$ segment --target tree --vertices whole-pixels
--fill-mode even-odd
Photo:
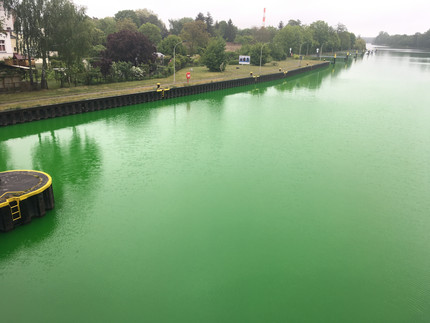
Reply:
[[[209,43],[205,52],[202,58],[203,63],[208,67],[210,71],[215,72],[220,72],[225,70],[226,64],[225,41],[221,38],[213,38]]]
[[[309,53],[309,49],[312,49],[313,47],[314,42],[312,29],[308,26],[303,26],[303,45],[306,45],[306,55],[310,54]]]
[[[301,21],[299,19],[295,20],[291,19],[289,20],[287,25],[292,26],[301,26]]]
[[[328,24],[325,22],[320,20],[315,22],[310,25],[311,31],[312,29],[313,38],[317,47],[323,47],[325,43],[326,44],[328,43],[330,35],[330,28]]]
[[[231,19],[229,19],[226,27],[224,35],[224,39],[229,42],[233,42],[235,40],[237,32],[237,28],[233,23]]]
[[[419,39],[420,44],[419,48],[428,49],[430,49],[430,28],[429,30],[420,36],[420,41]]]
[[[57,51],[69,70],[72,70],[72,65],[82,62],[82,57],[90,50],[94,27],[85,14],[85,10],[78,7],[68,0],[26,0],[18,1],[9,0],[4,1],[5,9],[14,13],[15,19],[15,29],[20,36],[18,43],[20,50],[25,53],[30,61],[32,56],[42,57],[42,76],[41,85],[43,89],[47,87],[45,72],[47,67],[46,60],[49,51]],[[33,76],[30,62],[30,83],[33,84]]]
[[[116,30],[119,31],[123,30],[136,31],[138,30],[137,26],[135,22],[129,18],[122,18],[124,19],[117,20],[116,23]]]
[[[149,23],[142,24],[138,31],[146,36],[154,45],[158,45],[162,39],[161,32],[161,30],[157,26],[153,24],[148,22]]]
[[[215,27],[215,31],[217,36],[222,37],[224,40],[225,38],[226,40],[225,35],[227,28],[227,22],[223,20],[219,22],[216,22]]]
[[[305,42],[304,31],[303,27],[296,25],[291,25],[289,24],[277,33],[272,42],[279,46],[288,56],[291,48],[293,53],[300,53],[301,47]]]
[[[105,58],[116,62],[120,61],[129,62],[137,66],[143,63],[152,63],[156,60],[154,55],[155,49],[146,36],[141,33],[127,30],[123,30],[116,33],[109,35],[107,39],[107,43],[105,55]]]
[[[158,17],[155,13],[150,10],[146,9],[140,9],[135,11],[136,14],[140,22],[136,25],[139,27],[144,24],[149,23],[150,23],[158,27],[160,30],[162,37],[165,37],[169,34],[165,25]]]
[[[353,48],[354,44],[355,44],[356,38],[355,34],[351,32],[350,35],[351,44],[350,42],[350,48]]]
[[[268,26],[270,27],[253,28],[252,31],[253,36],[257,42],[267,43],[272,41],[277,33],[278,32],[276,28],[272,27]]]
[[[182,18],[178,20],[169,19],[170,33],[174,35],[179,35],[181,32],[183,28],[185,23],[193,22],[194,20],[191,18]]]
[[[269,45],[270,53],[271,57],[275,60],[279,61],[283,60],[287,58],[287,55],[285,51],[279,43],[271,42]]]
[[[237,35],[234,41],[236,43],[240,43],[242,45],[249,45],[255,43],[255,39],[252,36],[248,35]]]
[[[258,43],[256,44],[251,46],[248,52],[248,53],[251,57],[251,64],[257,66],[259,66],[261,60],[261,65],[263,65],[267,63],[269,59],[270,53],[270,51],[267,45],[262,43]]]
[[[326,48],[331,49],[332,53],[333,52],[340,48],[340,40],[338,35],[335,30],[331,27],[329,27],[329,37],[328,39]]]
[[[338,38],[339,36],[341,50],[346,50],[351,48],[351,40],[350,33],[346,31],[343,31],[338,33]]]
[[[195,21],[200,21],[205,22],[205,17],[203,13],[199,12],[195,19]]]
[[[194,22],[185,23],[180,36],[183,40],[187,42],[187,45],[189,49],[190,54],[192,55],[198,52],[198,51],[206,46],[209,40],[209,35],[206,30],[206,25],[203,21],[199,20]]]
[[[95,27],[103,31],[104,35],[103,43],[105,43],[107,36],[110,34],[117,32],[117,24],[116,20],[112,17],[105,17],[107,18],[97,19],[93,19],[94,24],[95,22]]]
[[[353,48],[357,50],[362,51],[366,50],[366,44],[365,40],[361,39],[363,38],[358,37],[356,40],[354,45]]]
[[[73,65],[78,65],[82,63],[82,60],[92,47],[91,43],[93,27],[89,18],[85,13],[85,9],[78,7],[68,0],[50,0],[47,12],[56,13],[51,20],[51,25],[50,26],[52,38],[52,49],[57,51],[60,57],[64,62],[67,68],[71,69]]]
[[[344,24],[340,23],[338,23],[336,27],[336,31],[338,34],[343,32],[347,32],[348,31],[346,26]]]
[[[281,20],[278,25],[278,29],[281,30],[284,28],[284,24]]]
[[[351,39],[351,33],[348,32],[347,28],[344,24],[340,23],[338,23],[335,30],[339,38],[339,45],[341,50],[347,50],[351,48],[353,44],[352,40]]]
[[[29,63],[29,69],[30,85],[34,84],[31,58],[37,54],[40,49],[40,45],[39,42],[42,36],[41,29],[42,20],[41,18],[44,5],[43,0],[25,0],[19,1],[7,0],[2,3],[6,12],[14,14],[14,30],[20,35],[19,40],[17,45],[21,52],[25,54]]]
[[[212,36],[214,36],[215,30],[214,31],[213,19],[210,13],[208,11],[207,14],[205,18],[204,17],[205,24],[206,22],[207,32]]]
[[[387,45],[389,44],[390,36],[387,32],[385,32],[381,31],[375,39],[374,43],[378,45]]]
[[[173,55],[174,46],[177,44],[175,51],[177,55],[178,54],[185,55],[186,53],[184,46],[180,43],[181,41],[180,37],[179,37],[175,35],[169,35],[169,36],[162,40],[159,46],[158,45],[158,50],[162,53],[166,55]]]
[[[136,26],[140,26],[140,21],[135,11],[131,10],[120,10],[122,11],[118,11],[115,15],[115,20],[120,21],[126,19],[130,19]]]

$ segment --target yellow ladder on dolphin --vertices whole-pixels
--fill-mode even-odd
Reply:
[[[19,204],[20,199],[18,198],[10,198],[12,199],[8,199],[9,204],[13,221],[15,221],[21,219],[21,212]]]

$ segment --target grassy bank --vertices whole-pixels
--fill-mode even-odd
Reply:
[[[258,66],[243,65],[239,66],[229,65],[224,72],[220,73],[213,72],[209,72],[206,67],[196,67],[183,69],[176,72],[176,83],[173,82],[173,75],[166,78],[139,81],[125,82],[86,86],[82,86],[52,89],[28,92],[23,92],[0,94],[0,110],[23,108],[82,100],[148,91],[155,89],[158,82],[163,87],[183,86],[187,84],[186,77],[186,72],[191,72],[191,77],[190,84],[197,84],[231,79],[248,77],[252,71],[255,75],[277,73],[281,69],[285,72],[302,66],[319,64],[319,61],[309,60],[297,61],[299,60],[287,60],[273,64],[267,64],[261,67],[261,74]]]

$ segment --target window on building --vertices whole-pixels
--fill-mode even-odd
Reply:
[[[4,52],[6,51],[5,44],[5,40],[0,40],[0,52]]]

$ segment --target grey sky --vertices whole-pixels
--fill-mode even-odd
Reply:
[[[134,0],[126,0],[110,2],[99,0],[74,0],[75,3],[86,7],[88,16],[101,18],[114,15],[117,11],[129,9],[133,10],[146,8],[154,12],[169,28],[168,19],[178,19],[184,17],[190,17],[195,18],[199,12],[205,13],[210,12],[215,22],[231,18],[234,24],[242,29],[262,25],[263,9],[266,8],[266,26],[273,26],[277,27],[280,21],[286,22],[290,19],[299,19],[305,24],[309,24],[317,20],[323,20],[333,27],[339,23],[346,25],[349,31],[365,37],[377,36],[380,31],[387,31],[390,35],[397,34],[413,34],[417,32],[424,32],[430,29],[430,0],[389,1],[362,0],[358,1],[334,1],[308,0],[302,2],[296,1],[290,1],[268,0],[259,2],[218,0],[209,2],[193,0],[184,1],[172,0],[141,2]]]

